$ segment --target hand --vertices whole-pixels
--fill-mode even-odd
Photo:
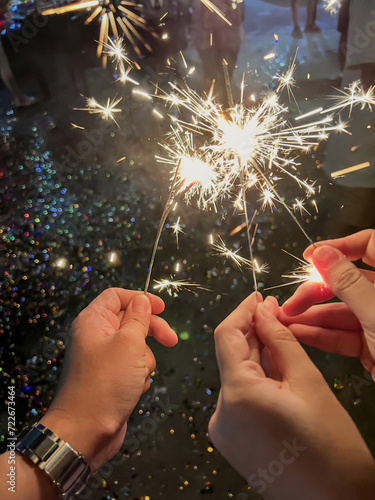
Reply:
[[[321,275],[326,286],[316,283],[308,282],[300,286],[292,298],[284,304],[279,318],[295,334],[299,341],[326,351],[349,356],[358,356],[364,366],[372,375],[375,381],[375,272],[360,270],[350,262],[360,259],[365,263],[371,266],[375,266],[375,230],[366,230],[345,238],[316,243],[315,247],[311,246],[305,251],[304,256],[308,261],[313,263]],[[344,303],[327,304],[318,306],[312,306],[330,299],[335,296],[339,297]]]
[[[363,500],[374,498],[375,486],[375,473],[374,462],[360,434],[348,415],[335,398],[321,375],[290,331],[276,319],[279,308],[275,299],[269,297],[262,305],[260,296],[253,294],[240,305],[215,331],[216,351],[222,385],[216,410],[209,424],[209,434],[215,446],[259,494],[263,494],[265,499],[312,500]],[[269,368],[265,366],[263,359],[265,354],[268,359]]]
[[[164,310],[164,304],[161,299],[153,295],[116,288],[112,288],[105,291],[81,312],[73,324],[71,341],[64,363],[62,378],[55,399],[41,422],[86,457],[92,470],[98,469],[102,463],[109,460],[119,451],[125,436],[128,419],[141,396],[150,387],[150,374],[155,368],[155,358],[146,343],[146,337],[150,335],[167,347],[173,347],[177,342],[177,336],[163,319],[157,316]]]

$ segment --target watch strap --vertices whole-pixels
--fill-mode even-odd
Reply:
[[[87,462],[81,454],[77,452],[67,443],[61,439],[54,433],[40,423],[37,423],[32,426],[23,430],[17,438],[16,450],[23,454],[44,472],[58,489],[63,498],[68,498],[73,497],[82,491],[87,484],[90,477],[90,470]]]

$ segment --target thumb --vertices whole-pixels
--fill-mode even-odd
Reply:
[[[340,251],[329,246],[322,246],[315,250],[312,256],[313,263],[321,275],[328,288],[351,309],[361,323],[364,330],[368,332],[375,332],[375,318],[373,313],[375,302],[375,287],[352,262],[348,261]]]
[[[319,373],[302,347],[288,328],[280,323],[276,317],[278,310],[277,300],[272,297],[267,297],[264,303],[258,305],[256,316],[256,328],[259,338],[268,349],[277,370],[283,379],[289,379],[304,380],[307,376],[309,381],[315,375]]]
[[[127,308],[119,330],[119,334],[129,334],[133,337],[141,337],[144,339],[147,337],[149,330],[151,318],[151,304],[147,296],[143,293],[139,293],[133,298]]]

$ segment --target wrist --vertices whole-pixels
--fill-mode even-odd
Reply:
[[[90,468],[91,472],[95,472],[100,467],[101,463],[98,463],[98,457],[108,441],[108,435],[96,426],[91,426],[87,420],[81,420],[72,418],[57,410],[49,410],[46,414],[39,422],[59,436],[63,440],[69,444],[75,451],[83,455]]]

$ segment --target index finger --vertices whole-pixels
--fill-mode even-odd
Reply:
[[[329,240],[317,242],[313,245],[311,245],[304,251],[304,258],[310,262],[312,262],[312,253],[318,248],[326,245],[334,247],[345,255],[348,260],[355,261],[361,259],[367,264],[373,267],[375,266],[375,230],[371,229],[367,229],[343,238]]]
[[[325,302],[333,298],[334,296],[330,289],[325,286],[321,283],[309,281],[299,286],[295,293],[283,304],[282,309],[287,316],[296,316],[302,314],[315,304]]]
[[[336,329],[360,331],[362,327],[359,321],[345,303],[338,302],[319,305],[314,305],[304,313],[296,316],[290,316],[286,314],[284,310],[280,308],[278,316],[278,320],[287,327],[298,324],[300,325],[313,326],[329,329]]]
[[[122,310],[126,309],[134,296],[140,293],[139,291],[130,290],[113,287],[115,288],[110,288],[104,291],[89,304],[88,308],[103,308],[116,315]],[[163,300],[161,298],[147,292],[147,296],[150,301],[152,309],[152,314],[159,314],[163,312],[165,307]]]

